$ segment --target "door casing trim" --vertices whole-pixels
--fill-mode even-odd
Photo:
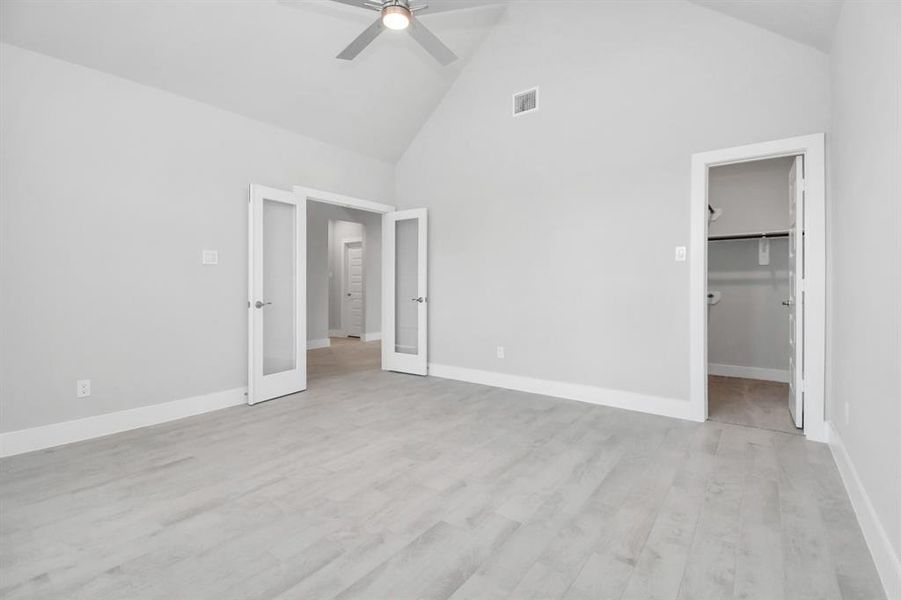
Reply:
[[[805,272],[804,395],[804,433],[809,440],[823,442],[828,441],[825,414],[826,285],[825,133],[807,135],[697,153],[691,156],[691,187],[689,260],[690,264],[689,289],[689,368],[691,415],[693,420],[705,421],[708,415],[707,390],[707,305],[706,298],[708,209],[707,204],[709,167],[781,157],[803,155],[805,162]]]

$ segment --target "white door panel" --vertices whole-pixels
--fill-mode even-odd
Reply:
[[[421,375],[427,375],[427,334],[428,314],[427,259],[428,218],[426,209],[415,209],[388,213],[383,216],[383,341],[382,348],[384,369]]]
[[[306,255],[305,249],[306,218],[293,193],[253,184],[250,191],[249,230],[249,284],[248,309],[249,313],[248,388],[248,403],[252,404],[306,389],[305,297]]]
[[[355,241],[344,243],[343,269],[342,326],[348,336],[362,337],[363,331],[363,313],[364,309],[363,286],[363,259],[362,242]]]
[[[803,178],[804,168],[802,156],[797,156],[789,174],[789,297],[786,302],[789,313],[789,409],[796,427],[803,428],[804,399],[803,382],[803,330],[804,322],[803,263],[804,241],[804,183]]]

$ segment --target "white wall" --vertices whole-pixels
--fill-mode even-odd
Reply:
[[[789,173],[794,161],[794,156],[714,167],[709,170],[708,181],[708,197],[710,205],[723,211],[717,219],[709,224],[709,235],[723,235],[753,232],[784,231],[788,229],[789,223],[788,203],[789,187]]]
[[[734,373],[782,381],[788,380],[789,344],[789,326],[788,311],[781,303],[788,298],[788,241],[785,237],[770,240],[770,265],[760,266],[758,258],[758,240],[713,241],[708,244],[708,290],[722,292],[721,302],[708,307],[708,361],[714,374]],[[789,157],[721,166],[710,169],[708,179],[708,197],[711,205],[723,210],[720,217],[709,225],[710,235],[720,235],[787,230],[788,226],[789,173],[795,158]],[[738,372],[730,367],[742,368]]]
[[[403,207],[430,207],[430,362],[582,384],[675,399],[680,406],[689,399],[688,263],[673,262],[674,246],[688,245],[690,155],[695,152],[821,131],[828,125],[828,58],[818,51],[687,2],[534,2],[512,2],[503,19],[482,45],[398,164],[398,203]],[[540,109],[534,114],[511,118],[511,93],[540,85]],[[506,346],[506,359],[495,358],[496,345]]]
[[[0,204],[0,387],[2,394],[2,431],[10,431],[246,386],[247,184],[254,182],[285,188],[300,184],[390,203],[393,190],[392,166],[171,94],[4,44],[0,48],[0,133],[2,137]],[[92,378],[93,396],[75,399],[75,381]],[[201,266],[201,249],[218,249],[220,265]]]
[[[829,136],[831,187],[829,207],[831,273],[827,397],[827,417],[836,428],[870,504],[854,502],[890,598],[901,598],[901,393],[901,176],[901,3],[860,1],[844,3],[837,28],[832,58],[833,123]],[[852,477],[852,499],[856,499]]]
[[[714,374],[726,374],[729,369],[719,373],[714,365],[751,369],[744,376],[782,381],[788,380],[789,346],[789,327],[788,310],[780,303],[788,297],[788,242],[786,237],[770,240],[770,265],[760,266],[758,259],[758,240],[721,241],[708,243],[708,290],[722,292],[721,301],[708,307],[708,361]]]

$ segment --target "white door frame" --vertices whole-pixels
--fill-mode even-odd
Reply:
[[[363,249],[363,238],[346,238],[339,241],[341,249],[340,278],[340,307],[341,329],[344,336],[349,336],[349,329],[345,321],[346,313],[346,309],[345,300],[347,291],[346,287],[347,281],[347,245],[357,243],[361,245],[361,255],[363,255],[363,263],[361,267],[362,279],[362,286],[361,293],[363,308],[362,322],[360,336],[361,341],[365,336],[366,329],[365,308],[366,295],[365,292],[366,276],[365,261],[365,252]]]
[[[823,133],[814,134],[693,154],[691,162],[690,256],[690,339],[689,354],[691,415],[694,420],[705,421],[708,415],[707,391],[707,301],[708,171],[710,167],[786,156],[805,155],[805,303],[804,362],[805,382],[804,433],[809,440],[826,442],[825,401],[826,258],[825,157],[825,137]]]
[[[305,205],[308,200],[376,213],[383,214],[397,211],[395,206],[336,193],[316,189],[303,186],[293,186],[293,193],[298,197],[298,201],[302,201]]]

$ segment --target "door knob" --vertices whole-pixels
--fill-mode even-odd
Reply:
[[[258,300],[258,301],[255,302],[255,308],[259,309],[267,305],[271,305],[273,303],[271,302],[265,302],[265,303]]]
[[[791,300],[786,300],[782,301],[782,303],[783,306],[791,306],[793,305],[793,301]]]
[[[424,302],[424,298],[420,296],[421,297],[416,297],[411,299],[411,301],[416,302],[422,303]]]

